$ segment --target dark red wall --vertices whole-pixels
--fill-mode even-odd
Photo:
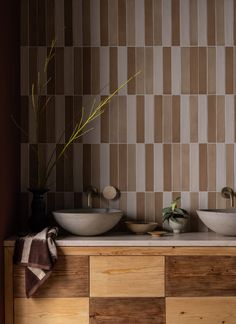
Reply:
[[[3,267],[3,239],[14,231],[14,227],[17,222],[17,199],[19,191],[20,159],[20,153],[19,134],[11,120],[11,113],[19,117],[20,107],[20,97],[19,93],[20,81],[19,71],[20,67],[20,51],[19,47],[20,31],[20,23],[19,19],[20,13],[20,0],[1,1],[0,16],[0,323],[4,323],[4,307],[3,280],[4,276]]]

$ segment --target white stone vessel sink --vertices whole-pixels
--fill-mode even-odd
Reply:
[[[227,236],[236,236],[236,209],[211,209],[207,210],[197,210],[197,213],[199,217],[206,226],[213,231],[219,234]]]
[[[54,211],[53,215],[56,221],[62,228],[75,235],[92,236],[102,234],[108,231],[114,227],[118,223],[121,218],[123,214],[121,210],[111,209],[100,209],[88,208],[86,209],[69,209]]]

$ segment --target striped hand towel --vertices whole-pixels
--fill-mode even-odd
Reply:
[[[25,267],[25,284],[26,294],[27,298],[31,297],[45,281],[51,274],[54,265],[57,259],[57,251],[55,241],[56,236],[57,238],[58,230],[55,226],[52,228],[46,228],[37,234],[28,235],[24,237],[21,237],[16,240],[14,254],[14,263]]]

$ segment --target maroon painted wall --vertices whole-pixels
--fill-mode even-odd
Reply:
[[[20,84],[19,68],[20,64],[20,51],[19,47],[20,31],[20,23],[19,19],[20,13],[20,0],[9,0],[7,1],[1,1],[0,18],[0,108],[0,323],[4,323],[4,307],[3,280],[4,276],[3,267],[3,241],[5,237],[14,232],[14,215],[16,215],[19,186],[20,164],[20,154],[19,133],[11,120],[11,115],[19,116],[20,108],[19,90]]]

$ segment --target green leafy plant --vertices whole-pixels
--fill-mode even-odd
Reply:
[[[163,217],[163,222],[168,221],[169,224],[169,220],[171,220],[175,222],[178,222],[178,218],[188,218],[188,213],[185,209],[179,208],[177,206],[179,201],[182,198],[178,197],[176,199],[171,202],[170,206],[166,207],[162,209]]]
[[[89,112],[88,113],[84,107],[81,107],[81,118],[76,122],[71,134],[62,147],[60,151],[56,153],[56,144],[60,143],[65,131],[61,135],[57,140],[54,148],[51,152],[45,166],[41,165],[38,146],[39,144],[39,125],[43,111],[46,110],[48,104],[53,96],[48,96],[45,100],[45,91],[52,78],[53,77],[47,78],[48,68],[55,55],[56,40],[54,39],[51,44],[49,52],[45,59],[43,71],[37,73],[37,81],[32,83],[31,90],[31,99],[34,118],[36,142],[36,147],[32,146],[32,148],[36,156],[37,169],[38,169],[35,189],[40,189],[48,187],[48,181],[52,172],[59,160],[63,157],[70,146],[80,137],[91,131],[94,128],[89,128],[90,123],[96,119],[104,113],[106,106],[118,92],[141,72],[140,70],[124,82],[114,91],[103,100],[99,101],[95,100],[92,104]],[[28,136],[27,132],[22,128],[12,116],[13,121],[24,135]]]

